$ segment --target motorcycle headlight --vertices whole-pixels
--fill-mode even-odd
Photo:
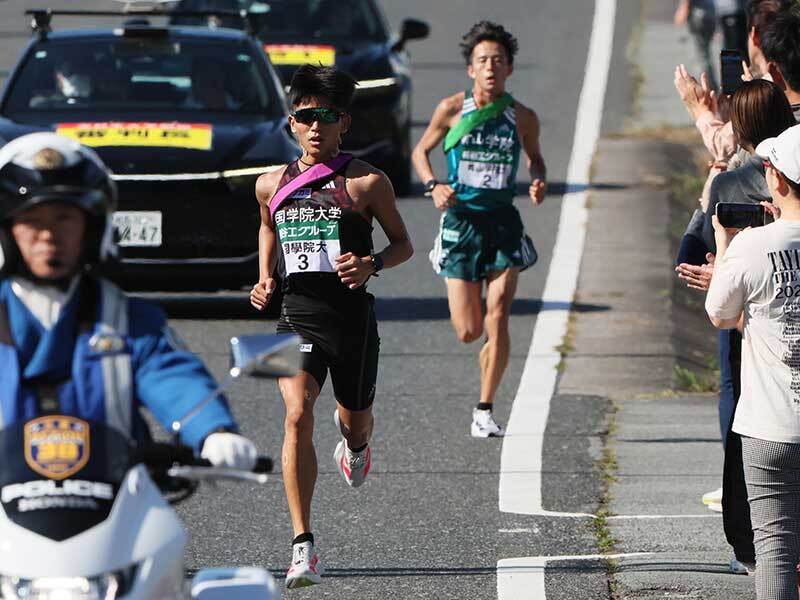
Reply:
[[[91,577],[46,577],[31,579],[0,575],[0,597],[4,600],[114,600],[123,596],[129,590],[135,571],[135,566],[121,571],[111,572]]]

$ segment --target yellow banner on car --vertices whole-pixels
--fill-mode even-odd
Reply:
[[[297,65],[308,64],[328,66],[333,66],[335,63],[335,47],[330,45],[275,44],[265,44],[264,47],[274,65]]]
[[[77,122],[57,124],[56,133],[76,140],[84,145],[92,147],[115,146],[159,147],[169,147],[202,150],[212,150],[213,127],[209,124],[170,122]]]

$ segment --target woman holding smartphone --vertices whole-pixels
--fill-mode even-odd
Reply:
[[[758,600],[798,600],[796,567],[800,558],[800,299],[800,195],[800,126],[793,126],[775,138],[764,140],[755,151],[764,164],[768,188],[780,218],[767,226],[742,230],[724,228],[714,216],[717,258],[705,306],[712,323],[721,329],[737,327],[743,330],[741,392],[732,430],[741,436],[744,471],[750,508],[756,556],[756,590]]]

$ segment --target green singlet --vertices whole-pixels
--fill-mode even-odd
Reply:
[[[525,233],[519,213],[513,204],[521,145],[516,124],[515,104],[508,94],[488,106],[486,118],[475,119],[478,108],[470,90],[465,93],[461,116],[462,121],[454,128],[457,136],[447,136],[444,147],[448,166],[448,183],[456,193],[456,204],[442,215],[440,231],[429,257],[435,271],[443,277],[472,281],[484,280],[493,272],[514,268],[525,269],[536,263],[537,255],[533,242]],[[457,140],[458,131],[466,119],[474,120],[478,123]]]

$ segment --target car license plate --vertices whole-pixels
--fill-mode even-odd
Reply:
[[[157,247],[162,245],[162,213],[158,211],[118,211],[113,214],[113,225],[118,235],[118,245],[123,246],[142,246]]]

